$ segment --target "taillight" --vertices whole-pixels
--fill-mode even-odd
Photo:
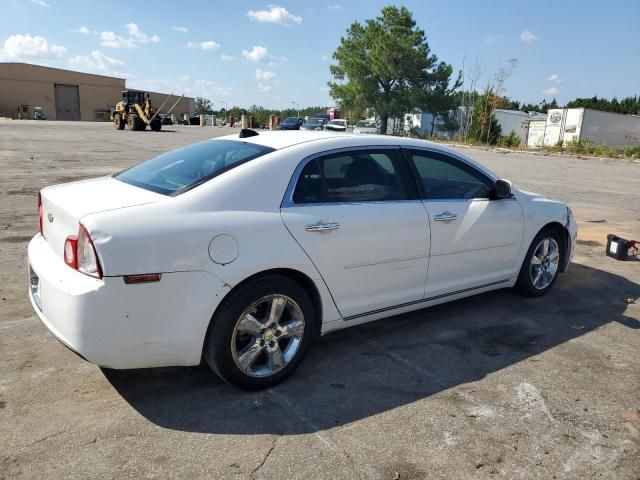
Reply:
[[[73,268],[77,270],[78,269],[77,258],[77,249],[78,237],[74,235],[68,237],[65,242],[64,249],[64,260],[66,264]]]
[[[89,233],[83,225],[79,223],[79,232],[77,236],[73,235],[68,237],[65,242],[64,249],[64,260],[66,264],[84,274],[97,278],[102,278],[102,272],[94,245]]]
[[[38,193],[38,206],[39,220],[39,224],[40,234],[43,235],[43,211],[41,193]]]
[[[77,246],[77,267],[78,271],[97,278],[102,278],[102,274],[95,247],[89,234],[84,225],[80,224]]]

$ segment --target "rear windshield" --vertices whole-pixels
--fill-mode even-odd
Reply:
[[[132,185],[166,195],[174,196],[191,189],[211,179],[220,174],[248,161],[274,151],[274,149],[260,145],[231,140],[207,140],[163,154],[115,175],[116,179]]]

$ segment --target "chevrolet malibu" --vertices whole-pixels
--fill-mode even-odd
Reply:
[[[39,193],[40,230],[28,245],[29,293],[34,309],[54,337],[87,360],[103,367],[122,369],[199,364],[203,360],[224,380],[247,390],[276,385],[294,371],[315,339],[328,332],[496,289],[514,287],[525,296],[543,296],[571,262],[577,227],[570,209],[562,203],[519,190],[464,154],[429,142],[398,137],[310,132],[256,132],[243,129],[240,134],[197,143],[159,156],[111,176],[47,187]]]

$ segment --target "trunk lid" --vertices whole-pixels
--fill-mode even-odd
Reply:
[[[122,182],[111,177],[101,177],[99,178],[46,187],[41,192],[41,197],[43,213],[43,234],[47,242],[56,254],[63,258],[64,243],[69,235],[78,235],[79,223],[84,216],[95,213],[157,202],[168,197],[163,195],[136,187]]]

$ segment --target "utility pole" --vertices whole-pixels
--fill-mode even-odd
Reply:
[[[294,101],[290,102],[297,107],[297,118],[301,117],[300,116],[300,112],[299,105],[297,102]]]

